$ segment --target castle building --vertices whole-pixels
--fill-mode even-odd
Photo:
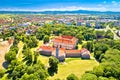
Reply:
[[[75,57],[80,57],[84,59],[90,59],[90,52],[86,49],[84,48],[80,50],[75,49],[78,42],[78,39],[72,36],[59,36],[59,37],[52,39],[53,44],[52,48],[51,46],[44,46],[46,45],[41,46],[36,50],[39,51],[41,55],[49,56],[53,56],[56,57],[59,61],[63,61],[66,59],[64,58]]]
[[[54,38],[52,41],[53,43],[53,47],[58,48],[72,49],[75,49],[78,42],[78,39],[72,36],[59,36],[58,38]]]

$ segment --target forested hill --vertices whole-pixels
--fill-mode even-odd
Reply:
[[[39,11],[41,12],[33,11],[0,11],[0,14],[120,14],[120,12],[116,12],[106,11],[107,12],[94,11],[81,10],[77,10],[75,11]]]

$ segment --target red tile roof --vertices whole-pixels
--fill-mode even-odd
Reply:
[[[80,50],[65,50],[66,53],[78,53],[76,54],[80,53]]]
[[[71,36],[63,36],[65,35],[61,36],[52,40],[54,42],[62,43],[69,44],[75,44],[77,40],[75,37]]]
[[[49,51],[55,50],[53,49],[56,49],[49,46],[39,46],[41,47],[38,49]]]
[[[82,53],[86,52],[87,54],[91,54],[90,53],[87,49],[83,48],[79,51]]]
[[[62,39],[58,38],[56,38],[52,41],[55,42],[68,44],[74,44],[76,42],[74,41],[64,39],[60,38]]]
[[[85,20],[79,20],[76,22],[83,22]]]
[[[70,54],[68,53],[76,54],[80,53],[80,54],[84,53],[89,54],[91,53],[86,49],[84,48],[80,50],[66,50],[63,48],[59,48],[59,51],[61,54],[64,53],[64,52]],[[55,52],[56,48],[54,48],[50,46],[40,46],[40,48],[36,50],[49,51],[50,51],[53,52],[51,51]]]
[[[68,39],[72,39],[73,37],[74,36],[69,36],[63,35],[60,37]]]

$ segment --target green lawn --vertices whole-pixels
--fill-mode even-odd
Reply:
[[[73,73],[80,78],[85,72],[86,71],[92,70],[93,68],[94,67],[99,65],[99,63],[94,60],[82,60],[78,58],[75,59],[74,57],[73,60],[70,58],[68,59],[67,59],[65,63],[60,63],[58,69],[58,73],[54,75],[55,76],[48,78],[51,80],[55,80],[53,79],[59,78],[63,80],[64,79],[70,74]]]
[[[22,51],[24,44],[21,40],[18,44],[19,51],[18,52],[17,56],[16,56],[19,61],[21,61],[23,56]]]

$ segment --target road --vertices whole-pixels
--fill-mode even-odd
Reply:
[[[119,35],[118,37],[117,35],[109,26],[108,24],[106,27],[106,30],[111,30],[111,31],[114,35],[114,40],[120,39]]]

